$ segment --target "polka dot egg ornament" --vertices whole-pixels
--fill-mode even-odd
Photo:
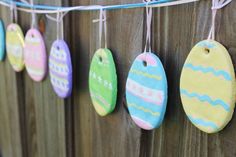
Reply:
[[[27,33],[25,37],[25,46],[24,51],[25,63],[27,71],[29,75],[33,80],[38,82],[43,80],[44,77],[46,73],[47,67],[47,59],[45,46],[43,38],[40,33],[37,29],[31,28]]]
[[[180,82],[180,88],[181,98],[184,110],[188,117],[191,122],[198,128],[203,131],[207,133],[213,133],[217,132],[221,130],[225,127],[232,117],[234,111],[235,101],[235,77],[234,68],[230,57],[225,47],[218,42],[211,40],[204,40],[195,45],[189,54],[184,64],[181,75]]]
[[[132,65],[129,72],[126,84],[126,97],[128,109],[131,117],[138,126],[143,129],[147,130],[151,130],[160,126],[163,120],[165,114],[167,102],[167,81],[164,69],[160,60],[155,54],[151,53],[143,53],[137,56]]]
[[[50,79],[54,90],[57,95],[62,98],[65,98],[71,95],[72,87],[72,68],[70,52],[68,47],[64,40],[56,40],[53,44],[51,48],[49,59],[49,69]]]
[[[15,71],[18,72],[22,71],[24,68],[24,48],[24,38],[23,33],[19,25],[14,23],[12,23],[7,27],[6,36],[6,44],[7,56],[9,60],[10,63]]]
[[[99,115],[104,116],[110,113],[114,110],[116,102],[117,96],[117,78],[115,64],[110,50],[105,48],[106,49],[98,49],[95,53],[92,59],[91,66],[90,64],[89,79],[89,90],[93,105],[94,106],[96,111]]]
[[[5,30],[4,25],[2,20],[0,20],[0,61],[4,61],[3,60],[5,56]]]

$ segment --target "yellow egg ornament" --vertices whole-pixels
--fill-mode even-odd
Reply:
[[[13,68],[16,72],[19,72],[23,70],[25,66],[24,61],[24,51],[23,53],[24,45],[24,37],[23,32],[18,24],[14,23],[12,23],[7,27],[6,36],[6,46],[7,54],[9,61]]]
[[[225,47],[218,42],[213,40],[204,40],[195,45],[188,56],[183,67],[180,80],[180,88],[181,98],[184,110],[191,122],[198,128],[203,131],[207,133],[214,133],[219,131],[223,129],[228,123],[231,119],[234,111],[235,103],[235,76],[233,64],[228,52]]]

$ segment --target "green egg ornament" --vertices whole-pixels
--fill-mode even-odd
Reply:
[[[115,64],[110,50],[105,48],[106,49],[98,49],[95,53],[92,59],[91,66],[90,64],[89,79],[89,90],[93,105],[97,113],[101,116],[105,116],[112,112],[114,110],[116,102],[117,96],[117,78]]]

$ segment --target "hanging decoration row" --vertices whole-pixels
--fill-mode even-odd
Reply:
[[[21,2],[1,0],[0,3],[11,8],[11,18],[12,22],[5,31],[3,23],[0,19],[0,60],[3,60],[5,55],[5,48],[10,63],[16,72],[22,71],[25,67],[30,77],[37,82],[42,81],[46,74],[47,66],[49,64],[49,73],[52,86],[57,95],[63,99],[71,95],[72,87],[72,68],[70,51],[66,43],[63,38],[64,34],[63,29],[63,18],[69,11],[78,10],[100,10],[99,19],[93,21],[99,23],[99,46],[92,59],[89,74],[89,90],[93,105],[97,113],[102,116],[106,116],[114,110],[117,99],[117,87],[118,87],[115,63],[113,59],[112,52],[108,49],[106,40],[107,32],[106,10],[131,8],[146,7],[146,42],[144,50],[141,54],[136,57],[130,69],[126,83],[126,94],[127,106],[132,119],[139,127],[147,130],[151,130],[160,126],[164,118],[167,104],[167,80],[164,68],[158,56],[152,51],[151,40],[151,34],[152,8],[192,2],[197,0],[188,0],[172,1],[168,0],[150,1],[145,1],[142,3],[105,6],[88,6],[66,7],[58,7],[42,5],[34,5],[32,0],[29,3],[25,1]],[[204,132],[211,133],[217,132],[223,129],[228,123],[232,117],[234,109],[235,99],[235,76],[232,61],[225,47],[215,40],[215,23],[217,10],[222,8],[231,2],[231,0],[212,0],[212,24],[208,38],[198,43],[191,51],[186,60],[182,70],[180,81],[180,91],[182,103],[187,116],[194,125]],[[57,22],[57,39],[52,43],[48,64],[47,59],[46,50],[43,38],[37,28],[36,17],[37,13],[46,13],[44,14],[56,13],[56,18],[47,15],[48,18]],[[24,37],[23,33],[20,27],[17,23],[17,9],[32,13],[32,20],[31,27]]]

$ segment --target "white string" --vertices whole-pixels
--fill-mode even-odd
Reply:
[[[152,13],[152,7],[148,6],[150,4],[148,3],[152,1],[150,0],[145,0],[147,1],[143,0],[146,2],[146,26],[147,24],[146,28],[147,26],[146,37],[146,41],[144,50],[145,54],[147,51],[147,47],[149,48],[148,52],[151,52],[151,29]]]
[[[231,2],[233,0],[212,0],[212,9],[211,7],[212,11],[212,23],[208,37],[208,40],[213,39],[211,40],[215,40],[215,22],[216,18],[217,10],[222,8]]]
[[[63,15],[64,17],[63,13],[59,13],[61,12],[57,13],[59,14],[58,17],[57,28],[58,26],[58,34],[57,32],[58,35],[57,37],[59,40],[61,35],[61,39],[64,40],[64,24]],[[60,32],[60,36],[59,34]]]
[[[104,38],[105,48],[107,48],[107,22],[106,22],[107,20],[106,15],[106,11],[102,9],[104,8],[101,6],[100,7],[99,19],[97,19],[93,20],[93,23],[99,22],[99,48],[103,47],[102,46],[102,40],[103,28],[103,24],[104,26]]]
[[[11,16],[11,20],[13,24],[14,22],[17,23],[17,7],[15,3],[13,1],[10,6]]]
[[[198,0],[178,0],[176,1],[163,3],[161,4],[157,4],[151,5],[152,8],[159,7],[173,6],[178,5],[189,3],[194,2],[200,1]]]
[[[78,11],[83,11],[94,10],[98,10],[102,7],[99,5],[92,5],[90,6],[76,6],[72,7],[60,8],[57,10],[49,10],[45,9],[45,10],[38,9],[34,9],[34,12],[37,14],[54,14],[58,12],[59,9],[59,12],[63,12]],[[171,2],[166,2],[162,4],[157,4],[151,6],[153,7],[161,7],[177,5],[188,3],[199,1],[200,0],[181,0],[177,1]],[[21,7],[17,7],[17,10],[23,11],[24,12],[31,13],[33,12],[32,9],[23,8]],[[12,7],[8,3],[0,1],[0,4],[7,7]],[[115,5],[111,5],[107,6],[101,6],[105,9],[107,8],[117,6]],[[23,2],[25,2],[25,0],[20,0]]]
[[[105,44],[105,48],[107,48],[107,20],[106,11],[103,11],[103,18],[104,22],[103,20],[104,24],[104,36]]]

